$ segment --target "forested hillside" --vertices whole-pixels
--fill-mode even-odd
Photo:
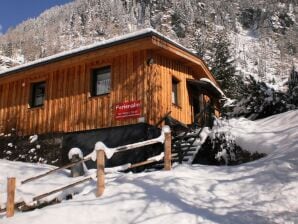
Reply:
[[[251,75],[280,89],[284,89],[284,85],[293,67],[298,68],[298,29],[297,24],[298,6],[296,0],[251,0],[230,0],[226,1],[212,0],[159,0],[113,0],[109,1],[99,0],[76,0],[76,1],[49,9],[36,18],[28,20],[11,29],[5,34],[0,37],[0,55],[11,58],[14,62],[23,63],[105,39],[147,27],[152,27],[196,52],[205,59],[210,67],[214,67],[216,48],[221,41],[229,44],[229,51],[235,70],[241,77]],[[1,70],[9,67],[2,65]]]

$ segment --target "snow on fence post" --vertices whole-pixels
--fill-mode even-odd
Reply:
[[[71,162],[75,164],[71,168],[71,177],[76,177],[83,176],[84,174],[84,170],[83,165],[84,167],[83,163],[77,163],[84,159],[82,151],[78,148],[73,148],[69,150],[68,157]]]
[[[14,216],[14,203],[15,195],[16,179],[15,177],[11,177],[7,179],[7,198],[6,215],[7,217],[11,217]]]
[[[102,195],[104,191],[105,187],[105,175],[104,171],[105,167],[105,151],[100,149],[101,150],[97,150],[97,191],[96,196],[98,197]]]
[[[165,126],[164,125],[163,130],[165,136],[164,147],[164,170],[171,170],[171,131],[169,127],[170,126]]]

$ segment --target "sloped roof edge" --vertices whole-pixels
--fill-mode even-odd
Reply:
[[[203,60],[198,57],[195,53],[173,40],[167,37],[155,30],[151,28],[147,28],[134,32],[130,33],[120,36],[105,40],[92,44],[56,54],[43,58],[27,63],[17,66],[8,69],[0,72],[0,78],[9,75],[13,73],[18,72],[39,66],[62,60],[68,58],[97,50],[110,47],[116,45],[128,42],[146,37],[155,36],[161,39],[166,41],[196,57],[204,63]]]

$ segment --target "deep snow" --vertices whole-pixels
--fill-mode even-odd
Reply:
[[[261,151],[269,154],[265,157],[256,161],[236,166],[230,166],[174,165],[173,170],[134,174],[112,173],[106,175],[106,189],[103,196],[99,198],[95,198],[95,182],[86,183],[73,190],[81,193],[74,195],[73,200],[62,201],[62,203],[25,213],[16,213],[15,217],[6,219],[2,213],[0,223],[33,224],[68,223],[77,224],[81,223],[181,223],[216,223],[227,224],[234,223],[238,224],[245,223],[298,223],[298,133],[297,129],[298,123],[298,110],[297,110],[256,121],[249,121],[245,119],[233,119],[225,123],[225,128],[229,129],[236,137],[236,142],[247,149]],[[15,176],[20,180],[51,168],[50,166],[29,164],[0,160],[0,192],[2,203],[6,182],[6,176]],[[69,179],[67,171],[42,179],[22,186],[35,191],[35,194],[47,191],[55,185],[62,185],[78,179]]]

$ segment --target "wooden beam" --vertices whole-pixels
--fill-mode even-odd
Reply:
[[[167,170],[171,170],[171,132],[167,132],[169,133],[165,133],[165,137],[164,150],[164,169]]]
[[[117,153],[130,150],[141,147],[154,144],[158,143],[162,143],[161,142],[159,139],[160,137],[152,139],[151,139],[141,142],[134,143],[123,146],[121,146],[113,148],[114,151],[115,149],[115,153]]]
[[[92,179],[92,177],[88,177],[86,178],[85,178],[81,180],[65,186],[61,187],[47,193],[43,194],[40,195],[33,198],[33,201],[36,201],[46,197],[50,195],[58,192],[72,187],[82,183],[88,181]]]
[[[97,153],[97,191],[96,196],[98,197],[102,195],[104,191],[105,187],[105,175],[104,171],[105,165],[105,154],[104,150],[98,150]]]
[[[127,170],[130,169],[146,165],[156,162],[158,161],[155,160],[148,160],[134,164],[130,165],[127,169]]]
[[[16,178],[14,177],[12,177],[7,179],[7,198],[6,215],[7,217],[11,217],[14,216],[14,202],[15,196]]]
[[[164,116],[160,118],[160,120],[153,126],[157,127],[170,115],[172,111],[168,111]]]
[[[24,184],[32,181],[43,177],[55,172],[60,171],[60,170],[68,168],[80,163],[82,163],[91,159],[91,157],[88,157],[84,159],[79,161],[68,164],[49,171],[45,173],[32,177],[25,180],[21,181],[21,184]]]

